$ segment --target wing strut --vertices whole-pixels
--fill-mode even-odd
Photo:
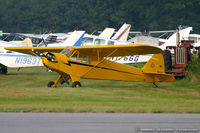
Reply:
[[[99,51],[97,51],[98,59],[98,60],[99,62],[90,69],[85,73],[81,76],[84,76],[93,69],[105,60],[107,59],[105,58],[107,58],[116,52],[118,49],[116,49],[114,50],[104,58],[100,61],[99,60],[100,59],[99,56]]]

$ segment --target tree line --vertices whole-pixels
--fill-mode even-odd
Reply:
[[[200,33],[200,16],[199,18],[200,10],[200,1],[198,0],[131,0],[17,0],[0,0],[0,30],[3,30],[5,32],[16,32],[33,33],[56,32],[67,32],[75,30],[85,30],[89,33],[96,31],[102,30],[106,27],[110,27],[118,29],[123,23],[128,23],[132,25],[131,31],[158,30],[168,30],[175,29],[179,25],[183,25],[192,26],[195,33]]]

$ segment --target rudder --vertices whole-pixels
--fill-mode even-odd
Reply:
[[[154,54],[148,62],[146,63],[142,69],[144,73],[152,73],[165,74],[165,72],[164,59],[162,54]]]
[[[154,82],[171,82],[175,80],[174,76],[171,74],[166,74],[165,71],[164,59],[162,54],[154,54],[152,57],[145,65],[142,69],[143,73],[147,74],[153,78],[154,80]]]

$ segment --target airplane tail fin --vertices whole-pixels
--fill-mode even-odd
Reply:
[[[166,74],[165,71],[164,59],[162,54],[154,54],[150,60],[146,63],[142,69],[143,73],[148,74],[152,76],[154,76],[154,82],[171,82],[175,80],[174,76],[170,74]]]
[[[26,38],[23,42],[21,42],[20,46],[25,47],[32,47],[33,45],[33,44],[30,38]]]
[[[85,31],[76,31],[72,32],[72,33],[63,43],[68,45],[69,46],[80,46],[81,44],[82,39],[85,33]]]
[[[131,26],[130,24],[125,24],[127,23],[123,24],[122,26],[112,38],[112,39],[122,41],[127,41],[128,36]]]
[[[103,32],[98,36],[100,37],[109,38],[110,39],[113,34],[115,30],[114,28],[105,28]]]
[[[177,31],[179,31],[179,42],[181,42],[181,40],[188,40],[189,35],[192,30],[192,27],[184,26],[180,26],[182,25],[178,26],[178,30],[175,31],[166,41],[162,46],[161,44],[161,49],[165,49],[167,45],[168,46],[176,46],[177,44],[177,33],[178,35]]]

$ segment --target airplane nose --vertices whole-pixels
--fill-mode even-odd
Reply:
[[[50,60],[48,61],[54,62],[55,60],[55,55],[52,53],[48,52],[46,55],[47,60]]]

